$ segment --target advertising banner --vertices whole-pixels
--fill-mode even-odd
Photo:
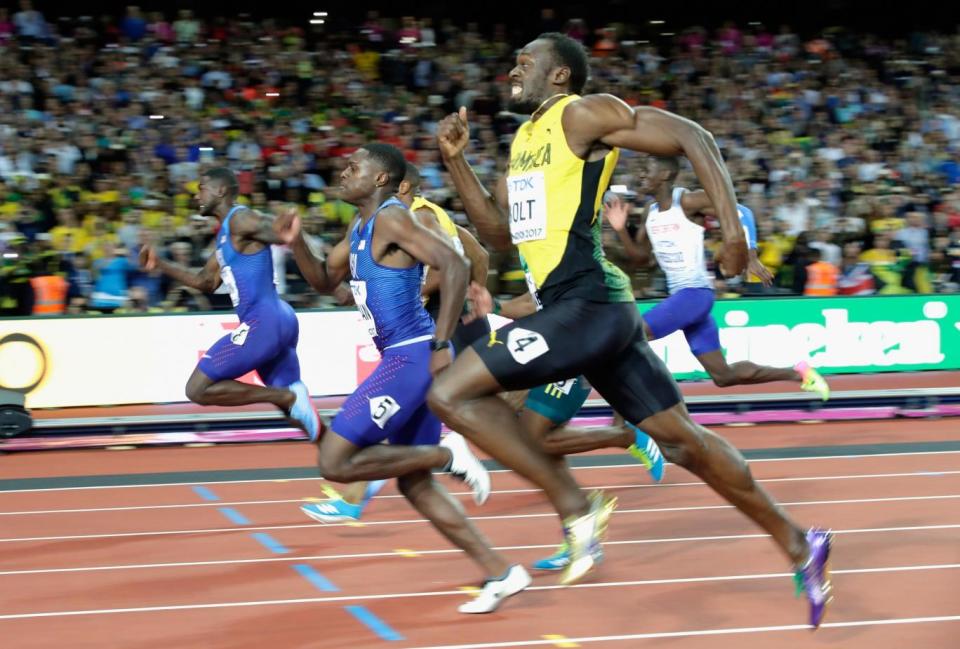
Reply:
[[[235,314],[212,314],[0,319],[0,387],[25,393],[27,408],[62,407],[176,402],[185,401],[184,384],[201,356],[217,339],[239,326]],[[728,362],[747,360],[766,365],[788,366],[805,359],[826,374],[960,369],[960,295],[910,296],[836,298],[738,299],[718,302],[713,309]],[[300,327],[299,354],[303,379],[315,396],[348,394],[375,369],[380,357],[353,309],[299,312]],[[689,349],[681,331],[651,344],[678,380],[707,377]],[[640,303],[641,313],[657,302]],[[242,380],[260,381],[253,373]],[[584,335],[589,335],[589,323],[584,323]]]
[[[905,295],[856,297],[741,299],[718,301],[711,312],[720,329],[720,340],[729,363],[748,360],[758,364],[774,366],[791,366],[799,360],[806,360],[824,374],[928,370],[951,370],[960,368],[960,295]],[[651,344],[677,379],[706,378],[706,373],[691,353],[681,331]],[[641,313],[653,307],[657,302],[640,303]]]
[[[184,390],[187,380],[200,358],[213,343],[240,325],[233,313],[218,314],[39,318],[0,320],[0,385],[26,393],[26,407],[33,408],[178,402],[185,401]],[[366,371],[372,356],[374,364],[379,357],[354,310],[299,312],[300,331],[298,351],[303,379],[314,395],[348,394],[357,386],[358,371]],[[252,373],[241,380],[259,383],[259,377]]]

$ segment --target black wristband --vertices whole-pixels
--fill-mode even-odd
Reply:
[[[451,340],[440,340],[434,339],[430,341],[430,350],[433,352],[439,351],[445,349],[451,348]]]

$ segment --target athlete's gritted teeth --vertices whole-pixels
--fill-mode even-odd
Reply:
[[[522,93],[523,89],[522,85],[518,84],[514,84],[511,88],[511,96],[515,97],[520,95]]]

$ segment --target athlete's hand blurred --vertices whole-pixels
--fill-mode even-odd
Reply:
[[[716,256],[716,261],[722,273],[725,277],[734,277],[743,273],[747,266],[749,256],[745,239],[742,237],[734,239],[724,240],[723,244]]]
[[[629,213],[632,208],[632,204],[625,202],[618,196],[613,196],[609,201],[604,203],[604,207],[603,212],[605,217],[612,226],[614,230],[619,231],[625,229]]]
[[[353,293],[346,283],[341,283],[333,290],[333,295],[339,306],[351,306],[355,304]]]
[[[152,245],[143,245],[140,250],[139,257],[139,265],[145,270],[149,272],[156,270],[158,264],[156,250]]]
[[[450,348],[446,348],[431,353],[430,364],[429,364],[431,375],[436,376],[453,362],[453,356]]]
[[[487,288],[476,282],[471,282],[468,287],[466,296],[470,306],[470,312],[462,317],[462,322],[466,325],[478,319],[486,316],[493,311],[493,298]]]
[[[772,286],[774,278],[773,274],[754,256],[752,254],[748,263],[747,272],[760,278],[760,280],[763,286],[768,287]]]
[[[300,233],[302,225],[298,211],[296,207],[291,207],[275,217],[273,223],[273,230],[278,239],[284,244],[291,245]]]
[[[443,159],[451,159],[463,154],[469,143],[469,127],[466,107],[461,107],[458,113],[450,114],[439,122],[437,133],[438,146]]]

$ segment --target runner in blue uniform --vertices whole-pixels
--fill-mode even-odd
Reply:
[[[397,477],[400,493],[448,539],[463,550],[484,570],[487,579],[477,598],[459,607],[463,613],[486,613],[495,610],[504,599],[525,589],[532,580],[521,565],[511,565],[498,554],[465,516],[461,508],[432,477],[432,470],[448,471],[471,486],[476,503],[482,504],[490,494],[490,476],[459,434],[451,433],[440,441],[440,423],[425,404],[433,376],[453,362],[449,343],[462,310],[469,274],[466,264],[450,243],[418,223],[396,195],[406,170],[403,155],[396,147],[373,142],[352,153],[335,189],[339,198],[358,206],[358,214],[345,237],[325,259],[317,255],[300,233],[300,220],[290,212],[276,222],[277,233],[292,246],[297,263],[310,285],[320,292],[332,292],[348,275],[358,310],[383,359],[376,370],[348,399],[319,442],[319,466],[324,478],[341,483]],[[425,265],[435,269],[440,277],[440,307],[435,326],[425,309],[420,295]]]
[[[198,273],[161,258],[152,246],[144,246],[140,252],[140,263],[147,270],[158,269],[187,286],[210,294],[222,283],[226,285],[240,321],[239,326],[216,342],[203,356],[188,381],[185,392],[190,401],[203,405],[235,406],[264,402],[276,405],[315,439],[319,429],[319,420],[311,402],[307,388],[301,380],[296,348],[299,334],[298,321],[292,308],[278,296],[275,285],[270,245],[280,242],[272,227],[273,219],[236,203],[239,188],[235,175],[225,167],[209,169],[201,176],[197,198],[201,215],[217,218],[220,225],[216,238],[216,252]],[[251,385],[234,380],[255,369],[266,386]]]

